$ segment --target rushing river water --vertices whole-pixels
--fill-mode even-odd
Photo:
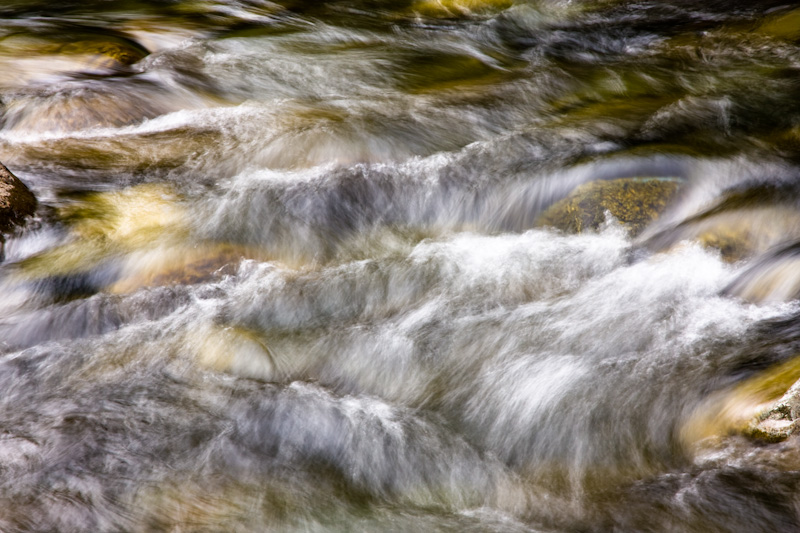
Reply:
[[[327,2],[280,0],[75,1],[5,0],[0,5],[0,158],[40,199],[36,218],[7,239],[0,269],[0,531],[219,531],[786,532],[800,530],[800,441],[791,432],[800,407],[798,396],[783,403],[780,438],[753,428],[800,373],[800,53],[800,10],[782,1],[350,0]],[[595,228],[552,228],[541,217],[584,183],[623,183],[672,188],[661,216],[633,231],[610,215]]]

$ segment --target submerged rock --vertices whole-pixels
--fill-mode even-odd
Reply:
[[[772,251],[778,246],[800,239],[800,217],[795,200],[799,193],[794,184],[776,186],[768,183],[744,186],[726,191],[717,202],[682,221],[677,225],[666,228],[647,239],[646,246],[654,251],[666,250],[686,239],[696,241],[707,247],[717,249],[724,260],[730,262],[745,260]]]
[[[192,106],[192,101],[179,102],[176,98],[159,94],[158,87],[152,84],[95,86],[90,88],[64,83],[51,86],[37,91],[21,91],[3,101],[2,127],[5,131],[25,134],[49,132],[64,132],[104,127],[120,127],[137,124],[175,110]]]
[[[777,302],[791,301],[800,297],[800,240],[764,254],[756,260],[743,272],[723,290],[723,294],[738,297],[754,303]]]
[[[511,7],[514,3],[510,0],[420,0],[413,3],[412,7],[412,11],[425,16],[438,17],[449,17],[468,14],[498,11]]]
[[[36,198],[25,185],[0,162],[0,259],[2,255],[2,249],[4,241],[4,235],[10,232],[14,227],[22,224],[25,218],[34,214],[37,204]]]
[[[58,216],[70,231],[63,244],[26,258],[15,265],[14,273],[19,279],[36,280],[58,277],[67,277],[88,273],[135,251],[180,243],[187,233],[184,212],[181,208],[179,197],[168,187],[152,184],[143,184],[120,191],[88,193],[81,199],[58,210]]]
[[[191,285],[210,281],[228,275],[234,275],[240,262],[246,258],[267,260],[266,255],[258,250],[224,243],[207,243],[187,245],[172,243],[168,246],[140,250],[129,255],[124,263],[119,279],[108,288],[113,293],[130,293],[144,287],[151,287],[175,285]]]
[[[121,190],[88,193],[57,210],[57,215],[68,231],[62,244],[42,251],[15,263],[10,271],[16,279],[45,286],[54,285],[54,291],[66,294],[90,294],[102,290],[123,294],[147,287],[198,284],[234,274],[239,263],[246,258],[265,260],[274,258],[259,249],[197,238],[191,233],[189,216],[181,197],[172,187],[160,184],[140,184]]]
[[[130,66],[140,61],[150,53],[147,49],[125,33],[102,28],[87,28],[82,31],[56,25],[51,27],[44,26],[34,34],[7,35],[0,39],[0,65],[15,72],[14,79],[5,82],[22,85],[33,82],[41,82],[47,85],[52,85],[52,76],[84,74],[95,76],[111,76],[131,73]]]
[[[101,40],[82,40],[70,42],[62,45],[56,49],[56,53],[63,56],[69,56],[81,61],[79,68],[86,72],[110,73],[123,70],[127,67],[139,61],[148,55],[149,51],[131,39],[114,39],[107,37]]]
[[[555,203],[542,214],[537,221],[536,226],[551,226],[561,230],[572,233],[598,229],[606,220],[606,213],[609,213],[626,227],[632,235],[638,234],[652,221],[661,214],[679,190],[682,181],[677,178],[640,177],[591,182],[581,185],[575,189],[565,198]]]
[[[277,369],[275,363],[275,357],[269,347],[259,335],[246,329],[233,327],[224,327],[210,324],[198,331],[194,331],[187,337],[186,344],[196,354],[201,365],[214,370],[228,372],[239,376],[267,381],[274,380],[277,376]]]

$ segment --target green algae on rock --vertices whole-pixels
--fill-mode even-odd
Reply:
[[[677,178],[654,178],[639,177],[589,182],[575,188],[568,196],[549,207],[537,220],[536,226],[551,226],[566,232],[577,233],[598,228],[606,221],[606,211],[624,225],[632,235],[637,235],[653,220],[660,215],[679,190],[682,181]]]

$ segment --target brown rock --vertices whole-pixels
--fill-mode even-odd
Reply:
[[[0,163],[0,234],[7,233],[11,231],[14,227],[22,224],[25,218],[34,214],[37,204],[36,198],[22,182],[8,170],[5,166]]]

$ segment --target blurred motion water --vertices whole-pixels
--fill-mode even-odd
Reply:
[[[0,159],[39,198],[37,217],[6,239],[0,282],[0,531],[583,531],[800,531],[800,441],[794,432],[800,413],[800,223],[800,9],[780,1],[694,0],[399,0],[393,1],[217,0],[53,2],[2,0],[0,12]]]

